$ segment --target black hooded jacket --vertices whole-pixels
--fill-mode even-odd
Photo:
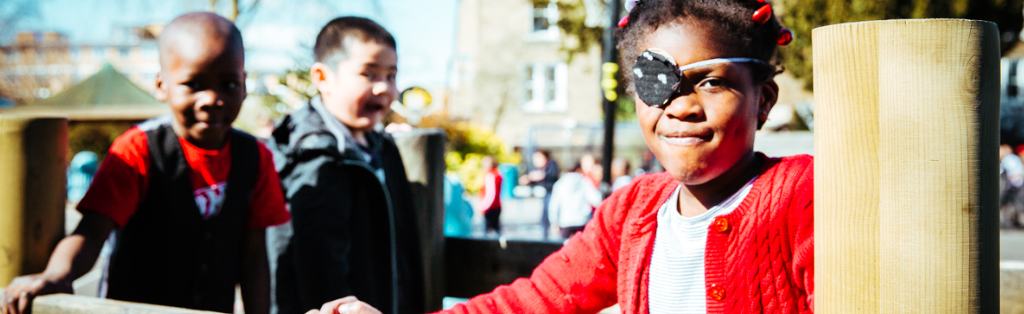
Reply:
[[[303,313],[335,299],[352,295],[386,313],[420,313],[424,311],[423,272],[410,185],[397,147],[389,135],[372,132],[365,134],[379,156],[385,179],[382,184],[371,166],[352,149],[344,150],[346,137],[331,131],[323,117],[334,117],[320,113],[311,105],[307,105],[284,118],[274,131],[268,145],[274,153],[275,161],[292,218],[290,238],[267,239],[270,241],[286,241],[286,247],[277,255],[275,277],[275,292],[278,314]]]

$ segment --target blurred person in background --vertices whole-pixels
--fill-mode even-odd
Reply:
[[[560,171],[556,162],[552,160],[550,151],[546,150],[538,150],[532,154],[532,161],[534,169],[526,175],[527,182],[531,185],[539,185],[543,187],[545,191],[542,214],[540,222],[546,240],[550,231],[549,214],[549,205],[553,188],[555,183],[558,179]]]
[[[587,153],[582,156],[577,164],[579,170],[574,169],[573,171],[578,171],[583,174],[590,178],[593,183],[597,186],[601,181],[603,174],[603,169],[601,166],[601,161],[593,156],[592,154]]]
[[[480,202],[477,207],[478,211],[485,217],[485,233],[490,235],[492,231],[497,235],[501,234],[500,225],[501,203],[500,199],[501,187],[503,179],[496,167],[495,160],[493,156],[488,155],[483,157],[481,161],[481,166],[484,172],[484,179],[483,189]]]
[[[592,179],[590,174],[584,174],[584,161],[593,162],[593,157],[585,158],[590,155],[586,155],[576,165],[571,172],[565,174],[554,184],[550,206],[550,217],[551,223],[558,227],[560,233],[563,238],[568,238],[577,232],[582,231],[593,215],[593,211],[603,200],[602,195],[597,187],[596,181]],[[598,169],[596,164],[591,164],[590,170]]]
[[[1001,225],[1004,227],[1020,227],[1022,218],[1022,210],[1024,210],[1024,202],[1021,197],[1021,188],[1024,183],[1024,164],[1021,159],[1008,144],[1002,144],[999,151],[1000,155],[1000,199]]]
[[[67,200],[72,203],[76,203],[83,198],[87,190],[92,181],[94,175],[98,167],[98,157],[96,153],[89,151],[81,151],[74,156],[69,166],[67,177]]]
[[[632,179],[628,174],[630,169],[630,163],[625,159],[620,157],[612,160],[611,167],[611,175],[613,179],[612,188],[612,192],[626,186],[631,183]]]

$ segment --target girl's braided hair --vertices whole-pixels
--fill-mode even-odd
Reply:
[[[782,27],[773,14],[764,25],[753,21],[752,14],[766,4],[757,0],[640,0],[628,14],[628,23],[616,31],[619,41],[617,47],[619,51],[622,74],[627,83],[627,92],[634,93],[632,66],[637,56],[649,47],[643,47],[646,38],[659,28],[684,19],[690,19],[694,22],[701,22],[713,27],[722,36],[716,37],[727,47],[735,51],[743,51],[743,57],[760,59],[770,64],[777,64],[775,59],[778,48],[778,36]],[[751,64],[755,81],[760,82],[766,81],[781,72],[781,66],[759,66]]]

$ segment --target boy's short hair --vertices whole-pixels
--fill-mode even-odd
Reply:
[[[379,44],[388,46],[397,51],[397,46],[394,37],[383,27],[377,23],[369,19],[358,17],[347,16],[334,19],[325,25],[318,34],[314,48],[314,61],[322,63],[329,64],[342,60],[347,57],[347,47],[345,47],[345,40],[351,38],[355,38],[365,42],[375,42]]]

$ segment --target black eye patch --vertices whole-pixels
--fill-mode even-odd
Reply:
[[[649,106],[664,109],[674,97],[681,81],[683,71],[720,63],[735,63],[750,62],[765,66],[772,66],[767,62],[759,59],[747,58],[718,58],[696,62],[683,66],[678,66],[669,53],[657,48],[650,48],[639,55],[633,66],[634,83],[636,92],[640,99]]]
[[[647,50],[640,54],[634,63],[633,70],[635,89],[638,95],[647,105],[662,108],[666,105],[677,88],[681,78],[674,60],[667,56],[656,51]]]

